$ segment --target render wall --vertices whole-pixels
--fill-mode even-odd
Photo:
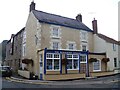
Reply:
[[[110,59],[110,60],[107,65],[107,67],[108,65],[107,70],[110,71],[114,70],[114,58],[117,58],[117,66],[119,66],[118,55],[118,46],[116,43],[116,51],[113,50],[113,43],[109,43],[104,40],[100,38],[95,34],[94,37],[94,52],[102,53],[106,53],[106,57]]]
[[[61,48],[59,49],[67,49],[67,42],[71,41],[69,42],[75,42],[76,44],[76,50],[81,50],[81,48],[80,44],[81,46],[80,33],[82,30],[79,30],[66,27],[60,26],[60,34],[61,32],[60,37],[59,39],[55,39],[51,37],[51,25],[49,24],[43,24],[42,22],[41,27],[41,47],[42,49],[47,48],[51,49],[51,41],[53,40],[57,40],[61,42]],[[89,51],[93,52],[94,47],[93,44],[94,43],[93,40],[93,33],[91,32],[87,32],[88,34],[88,40],[87,44],[88,42],[88,47]]]
[[[30,72],[34,72],[37,76],[38,74],[38,67],[39,69],[38,65],[39,61],[38,62],[37,51],[38,48],[36,46],[36,41],[35,43],[36,39],[35,41],[36,37],[35,37],[37,30],[37,22],[38,22],[36,18],[35,17],[32,12],[29,14],[29,15],[26,25],[25,32],[26,30],[26,55],[21,58],[25,59],[23,58],[32,59],[33,61],[33,67],[30,65],[28,65],[28,70],[29,68]]]
[[[110,61],[108,63],[108,70],[112,71],[113,70],[115,69],[114,64],[114,58],[117,58],[117,67],[119,67],[118,54],[118,45],[116,45],[116,51],[113,50],[113,44],[109,43],[107,43],[107,57],[111,58],[110,59]]]

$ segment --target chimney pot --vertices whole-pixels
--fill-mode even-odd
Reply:
[[[82,22],[82,16],[83,15],[79,14],[76,16],[76,20],[80,22]]]
[[[97,23],[97,19],[96,21],[94,17],[94,21],[93,19],[92,24],[94,34],[97,34],[98,32]]]
[[[33,0],[30,5],[30,12],[33,10],[35,10],[35,5],[34,0]]]

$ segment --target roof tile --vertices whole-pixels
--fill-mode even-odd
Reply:
[[[32,11],[36,18],[41,22],[43,22],[51,24],[59,25],[68,27],[77,29],[81,30],[85,30],[87,31],[94,32],[84,24],[83,23],[78,21],[75,19],[73,19],[61,16],[53,14],[48,13],[41,11],[34,10]]]

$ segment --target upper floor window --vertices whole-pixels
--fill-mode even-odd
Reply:
[[[87,32],[83,31],[82,30],[80,34],[81,40],[82,41],[87,41]]]
[[[58,26],[51,26],[51,37],[54,38],[60,38],[60,27]]]
[[[10,54],[13,55],[13,51],[14,45],[14,37],[12,37],[11,40],[11,45],[10,50]]]
[[[116,44],[113,44],[113,51],[116,51]]]
[[[71,51],[72,50],[74,49],[74,44],[72,43],[70,43],[68,47]]]
[[[53,46],[52,44],[53,49],[57,49],[58,51],[59,47],[59,42],[53,42]]]
[[[22,55],[25,56],[26,54],[26,44],[27,43],[23,44],[22,49]]]
[[[24,31],[23,34],[23,43],[26,43],[26,31]]]
[[[67,49],[71,50],[75,50],[76,49],[76,45],[75,42],[67,42]]]
[[[52,32],[53,36],[58,37],[59,36],[59,32],[58,27],[53,27],[53,34]]]
[[[87,49],[86,45],[82,45],[82,51],[86,51]]]
[[[88,44],[87,43],[83,43],[82,41],[81,46],[81,50],[83,51],[87,51],[88,49]]]

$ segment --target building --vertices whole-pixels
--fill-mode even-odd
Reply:
[[[6,50],[7,40],[3,40],[0,44],[0,65],[4,65],[4,63],[6,55]]]
[[[22,54],[21,50],[22,46],[22,42],[23,32],[25,28],[21,29],[17,34],[12,34],[10,39],[7,43],[6,48],[6,60],[5,58],[6,62],[6,65],[9,65],[13,70],[13,71],[17,72],[16,71],[22,67],[21,54]]]
[[[19,73],[27,78],[30,78],[30,73],[34,73],[34,75],[37,75],[39,79],[44,80],[52,80],[69,79],[80,78],[82,73],[84,76],[89,77],[91,72],[105,72],[114,67],[110,67],[111,63],[113,63],[112,59],[110,59],[114,57],[110,56],[110,52],[116,53],[112,56],[116,57],[117,53],[113,51],[107,51],[112,47],[107,47],[101,46],[101,42],[110,45],[114,43],[115,45],[118,44],[117,41],[111,39],[101,34],[97,33],[97,20],[94,19],[92,22],[93,26],[93,30],[92,30],[85,25],[82,21],[82,15],[78,14],[75,19],[65,17],[58,15],[48,13],[41,11],[35,9],[35,5],[34,1],[32,1],[30,6],[30,10],[26,25],[22,30],[15,35],[12,35],[11,39],[8,41],[6,55],[6,60],[11,67],[15,70],[17,71],[20,67],[21,71],[19,69],[18,74]],[[106,39],[110,39],[110,42],[109,40],[107,41]],[[105,48],[109,48],[106,51]],[[103,36],[105,37],[107,38],[103,38]],[[19,38],[17,37],[22,36]]]
[[[25,28],[25,30],[23,34],[22,51],[22,63],[24,63],[24,68],[32,73],[32,72],[36,75],[38,75],[39,79],[50,80],[54,79],[75,78],[79,78],[81,73],[85,73],[86,76],[89,76],[89,72],[106,71],[107,69],[107,62],[104,61],[104,58],[106,58],[106,54],[104,53],[98,53],[94,52],[94,45],[93,47],[94,40],[93,31],[86,26],[82,21],[82,15],[80,14],[76,16],[76,19],[73,19],[61,16],[48,13],[36,10],[35,9],[35,4],[33,1],[30,6],[30,11],[28,19]],[[98,62],[93,62],[95,61],[100,61]]]
[[[107,69],[108,71],[112,71],[117,68],[119,68],[120,62],[119,58],[118,57],[118,47],[120,44],[119,45],[118,41],[115,40],[102,34],[98,33],[97,26],[97,20],[93,20],[92,24],[93,23],[94,24],[93,28],[95,32],[94,33],[94,52],[104,53],[102,52],[106,53],[106,57],[110,58],[109,59],[109,63],[108,61],[107,65],[108,63],[107,67],[108,65]]]

